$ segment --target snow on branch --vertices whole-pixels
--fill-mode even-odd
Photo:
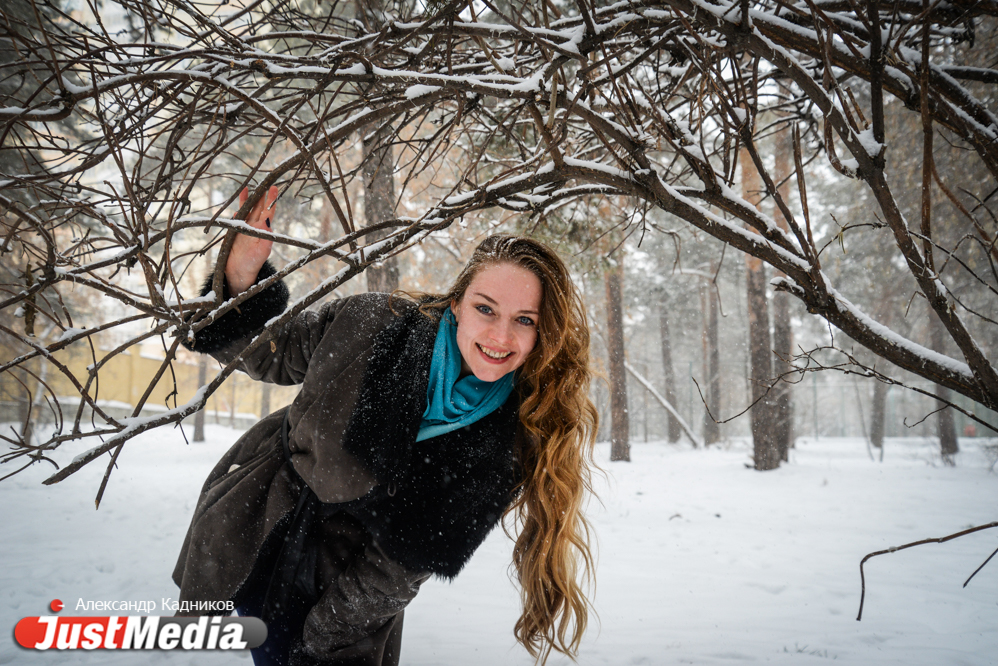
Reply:
[[[309,276],[307,292],[275,327],[376,263],[478,211],[500,208],[545,224],[579,202],[615,198],[684,222],[784,273],[777,286],[881,357],[992,408],[998,407],[998,373],[981,322],[994,309],[996,229],[988,194],[998,183],[998,122],[993,107],[995,72],[980,66],[978,42],[994,32],[998,6],[991,2],[967,6],[881,3],[874,21],[852,3],[825,1],[626,0],[591,9],[584,3],[565,5],[556,17],[540,2],[506,14],[470,3],[390,4],[375,18],[337,1],[310,8],[253,2],[239,9],[119,0],[105,4],[104,17],[69,18],[42,1],[38,15],[3,6],[0,16],[13,37],[0,43],[0,340],[6,360],[0,370],[28,403],[63,413],[53,376],[72,385],[80,397],[48,438],[31,442],[27,426],[1,435],[12,447],[3,462],[48,460],[48,452],[73,439],[112,437],[54,476],[56,481],[124,444],[141,429],[177,423],[206,401],[235,367],[230,363],[197,399],[178,405],[175,390],[155,419],[137,421],[151,392],[144,389],[129,418],[113,418],[98,407],[98,370],[143,341],[158,340],[167,355],[155,380],[171,381],[177,339],[197,332],[253,295],[253,289],[223,303],[218,289],[199,299],[200,282],[223,262],[237,232],[274,241],[283,267],[258,290],[280,278]],[[822,270],[814,238],[827,220],[812,220],[806,205],[809,178],[833,169],[863,183],[871,194],[870,218],[889,229],[892,248],[962,359],[928,350],[860,312]],[[911,195],[886,167],[911,141],[885,124],[885,113],[911,114],[958,146],[992,179],[980,193],[945,187],[948,198],[962,200],[964,239],[944,245],[927,214],[916,236],[902,204]],[[372,155],[356,148],[375,139],[392,148],[391,162],[375,166],[392,174],[408,209],[363,225],[357,208]],[[254,231],[242,221],[271,185],[279,188],[286,228]],[[762,152],[779,135],[793,135],[797,173],[775,174]],[[40,360],[51,363],[72,344],[94,356],[86,377],[76,377],[64,363],[43,377]],[[736,193],[739,168],[760,171],[762,207]],[[984,301],[954,296],[967,277],[982,290]],[[786,178],[797,180],[801,208],[778,190]],[[84,428],[84,406],[92,408],[96,423]],[[237,211],[235,203],[244,186],[251,196]],[[740,164],[743,147],[753,158]]]

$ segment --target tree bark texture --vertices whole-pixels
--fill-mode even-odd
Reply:
[[[754,404],[750,410],[755,466],[756,470],[768,470],[777,468],[781,460],[781,452],[776,438],[774,412],[771,393],[769,389],[772,376],[772,346],[770,338],[765,268],[760,263],[756,268],[750,265],[756,260],[751,260],[747,273],[748,310],[751,371],[751,399]]]
[[[676,406],[675,389],[675,377],[672,359],[671,344],[671,337],[669,323],[669,312],[664,294],[660,300],[660,335],[663,370],[664,393],[667,401],[672,405]],[[670,413],[668,417],[668,441],[672,443],[676,442],[681,438],[682,430],[677,419]]]
[[[367,226],[394,219],[396,198],[394,182],[394,172],[395,164],[392,143],[394,132],[390,125],[386,124],[379,128],[368,126],[361,131],[363,146],[363,160],[364,204],[365,218]],[[392,256],[366,269],[368,291],[390,293],[399,287],[399,270],[397,256]],[[371,236],[372,240],[383,238],[388,232],[382,231]]]
[[[766,290],[767,284],[765,267],[760,259],[746,255],[747,310],[749,325],[748,335],[749,339],[751,368],[751,395],[752,405],[750,412],[755,470],[768,470],[777,468],[781,460],[781,451],[776,435],[776,422],[770,385],[773,376],[772,359],[773,346],[770,333],[769,312]],[[742,194],[744,199],[753,203],[757,202],[762,185],[759,175],[753,166],[747,151],[743,149],[741,156]]]
[[[794,345],[790,314],[790,296],[784,292],[776,292],[773,298],[773,327],[774,375],[780,375],[791,368],[789,361],[793,354]],[[774,413],[776,442],[780,452],[781,460],[788,461],[788,450],[794,446],[794,414],[792,392],[792,384],[781,380],[774,386],[772,398]],[[787,132],[783,131],[774,137],[775,172],[782,182],[777,189],[782,199],[787,202],[791,193],[791,157],[792,149]],[[779,206],[774,206],[774,219],[783,231],[790,233],[788,221]],[[775,277],[787,277],[782,271],[775,271]]]
[[[362,174],[364,189],[364,205],[365,221],[368,226],[394,218],[396,201],[394,181],[395,160],[392,145],[395,133],[389,121],[383,120],[377,124],[373,123],[360,128],[360,138],[362,146]],[[392,256],[366,268],[368,292],[392,292],[399,287],[398,257]],[[385,0],[358,0],[354,5],[358,25],[364,26],[362,32],[378,31],[384,23],[386,4]],[[367,236],[373,242],[388,236],[387,231],[380,231]]]
[[[781,379],[773,388],[772,396],[773,416],[775,424],[774,436],[780,452],[781,460],[788,461],[788,450],[793,447],[794,437],[794,413],[792,397],[792,384]],[[793,351],[793,333],[790,325],[789,304],[789,295],[781,292],[774,295],[773,302],[773,346],[775,354],[774,363],[778,372],[773,373],[778,376],[790,368],[789,364],[781,359],[789,359]]]
[[[625,351],[623,329],[622,297],[623,281],[623,259],[617,256],[617,265],[605,273],[607,312],[607,337],[611,411],[611,461],[630,461],[629,438],[629,421],[626,382]]]

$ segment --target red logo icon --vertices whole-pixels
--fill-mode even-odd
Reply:
[[[60,612],[65,607],[62,601],[58,599],[54,599],[50,604],[50,609],[54,612]]]

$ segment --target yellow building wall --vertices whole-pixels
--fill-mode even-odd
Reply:
[[[117,354],[102,364],[88,391],[101,407],[114,408],[115,414],[121,416],[120,410],[137,405],[158,373],[162,374],[151,390],[144,404],[143,414],[150,414],[190,402],[198,388],[198,356],[184,350],[164,369],[164,353],[161,347],[142,345]],[[38,378],[43,379],[62,404],[63,417],[72,420],[80,398],[80,387],[86,387],[91,367],[106,357],[111,350],[98,347],[95,355],[86,341],[80,341],[52,355],[56,363],[36,359],[28,364],[37,379],[22,374],[22,380],[34,394],[36,408],[48,412],[44,399],[37,396]],[[209,397],[205,412],[223,424],[235,416],[244,428],[249,420],[261,417],[262,383],[253,380],[243,373],[236,371]],[[271,385],[270,412],[291,403],[299,388]],[[13,401],[24,401],[26,397],[25,386],[8,376],[3,383],[0,399],[9,405]],[[207,356],[206,382],[210,382],[221,369],[220,363]],[[51,420],[46,415],[36,414],[36,418]]]

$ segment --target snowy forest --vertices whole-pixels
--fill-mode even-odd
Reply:
[[[614,475],[647,442],[669,445],[701,466],[714,451],[736,448],[738,472],[754,485],[793,466],[795,449],[827,440],[850,442],[868,466],[915,458],[940,473],[978,474],[955,515],[856,546],[856,555],[997,520],[993,512],[998,434],[998,5],[992,0],[263,0],[4,0],[0,5],[0,483],[25,490],[87,481],[81,495],[100,505],[127,470],[128,448],[145,438],[204,441],[206,416],[239,429],[295,397],[251,384],[235,370],[242,357],[270,341],[269,331],[325,301],[365,291],[444,292],[481,238],[498,231],[528,235],[549,244],[565,260],[584,295],[593,334],[601,466]],[[225,367],[198,358],[179,344],[282,278],[292,290],[291,305]],[[238,232],[274,241],[276,274],[226,302],[222,297],[223,266]],[[272,185],[280,190],[278,225],[268,232],[242,222]],[[985,637],[966,648],[967,663],[987,663],[983,645],[994,638],[993,581]],[[981,562],[994,547],[994,536],[968,558]],[[651,471],[623,471],[654,487]],[[790,640],[785,651],[822,658]]]

